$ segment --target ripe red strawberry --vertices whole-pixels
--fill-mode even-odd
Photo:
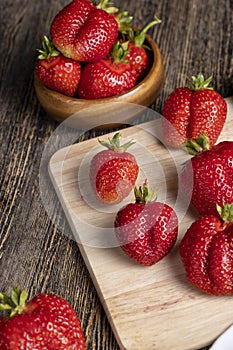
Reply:
[[[192,138],[195,138],[204,133],[209,137],[211,146],[215,144],[220,134],[226,119],[227,109],[226,103],[222,96],[208,86],[212,78],[204,79],[203,75],[200,72],[197,77],[192,77],[190,88],[186,87],[177,88],[169,95],[164,104],[162,112],[163,118],[162,122],[164,139],[165,143],[173,147],[181,147],[182,143]]]
[[[36,65],[35,71],[37,76],[41,81],[44,85],[50,89],[57,91],[65,95],[70,96],[75,96],[77,92],[81,74],[81,67],[80,63],[64,56],[56,50],[50,40],[45,36],[42,45],[44,50],[39,50],[40,54],[37,60]]]
[[[176,241],[178,232],[178,220],[176,214],[172,208],[166,204],[154,201],[154,191],[148,193],[148,189],[144,183],[143,187],[135,188],[135,192],[136,202],[127,205],[118,211],[114,223],[116,236],[123,251],[131,258],[140,264],[147,266],[153,265],[167,255],[174,245]]]
[[[186,271],[187,278],[191,283],[204,292],[215,295],[229,295],[233,294],[233,237],[233,228],[232,224],[233,216],[233,205],[228,204],[223,207],[216,206],[220,215],[206,215],[199,218],[189,227],[180,244],[180,255]]]
[[[51,25],[50,31],[52,40],[57,49],[63,53],[66,56],[79,61],[90,62],[96,61],[106,56],[111,49],[118,36],[118,24],[112,15],[103,10],[98,8],[89,0],[74,0],[60,11],[55,17]]]
[[[131,153],[127,152],[127,150],[134,142],[130,141],[120,146],[120,134],[117,132],[109,142],[99,140],[100,144],[108,148],[105,150],[101,151],[92,158],[90,166],[90,182],[97,196],[97,198],[104,202],[109,204],[121,202],[126,197],[127,197],[134,186],[138,175],[139,169],[136,159]]]
[[[151,58],[149,54],[149,52],[150,48],[145,45],[146,33],[150,28],[156,24],[157,24],[161,23],[161,19],[160,21],[156,16],[155,20],[149,23],[143,30],[139,31],[140,30],[135,30],[131,28],[131,31],[128,31],[129,47],[129,51],[126,56],[125,58],[129,61],[137,72],[138,76],[138,80],[139,80],[143,79],[148,72],[150,68],[151,64]]]
[[[191,141],[186,143],[186,148],[189,153],[195,154],[195,149],[197,155],[191,158],[185,165],[180,174],[180,183],[187,195],[190,197],[193,204],[201,215],[210,214],[217,214],[216,209],[216,203],[221,206],[226,203],[233,203],[233,141],[225,141],[221,142],[209,149],[208,137],[200,137]]]
[[[137,78],[137,74],[135,70],[128,62],[124,61],[124,58],[127,52],[128,43],[121,44],[118,40],[114,45],[110,56],[96,62],[86,64],[83,69],[78,90],[79,97],[86,99],[96,99],[108,97],[120,94],[127,91],[135,85]]]
[[[0,305],[0,309],[11,311],[11,316],[7,318],[2,318],[3,322],[0,328],[0,350],[19,350],[23,349],[32,350],[50,349],[57,350],[85,350],[86,348],[83,332],[78,318],[73,308],[62,298],[53,294],[40,294],[36,296],[28,302],[26,302],[27,294],[25,291],[21,292],[17,289],[13,289],[10,297],[4,294],[0,294],[0,296],[3,301]]]

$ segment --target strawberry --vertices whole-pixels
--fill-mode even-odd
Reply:
[[[4,327],[6,320],[7,322],[7,318],[5,317],[0,317],[0,335],[1,333],[1,328],[3,328],[3,325]],[[1,345],[1,341],[0,343]]]
[[[219,214],[213,215],[206,215],[199,218],[190,226],[181,241],[180,246],[180,254],[186,273],[187,278],[194,286],[207,293],[215,295],[233,295],[233,258],[233,228],[232,224],[233,220],[233,205],[227,204],[223,207],[217,206],[217,210]]]
[[[36,66],[35,71],[37,76],[45,86],[46,86],[50,89],[57,91],[65,95],[70,96],[75,96],[76,94],[80,79],[81,73],[81,67],[80,63],[64,56],[55,49],[51,41],[45,36],[42,45],[44,50],[38,50],[40,53],[36,62]]]
[[[100,144],[107,148],[107,149],[101,151],[92,158],[90,166],[90,181],[98,199],[108,204],[121,202],[127,196],[133,188],[138,175],[139,169],[136,159],[131,153],[127,152],[127,150],[134,142],[130,141],[120,146],[120,141],[121,135],[117,132],[109,142],[99,140]]]
[[[74,0],[62,9],[55,17],[52,22],[50,30],[51,36],[53,43],[58,50],[62,52],[64,56],[71,58],[78,61],[91,62],[99,60],[106,56],[111,49],[118,36],[118,25],[113,15],[110,14],[103,10],[96,7],[93,3],[88,0]]]
[[[146,33],[150,28],[156,24],[157,24],[161,23],[161,19],[160,21],[156,16],[155,20],[149,23],[143,30],[139,31],[140,30],[135,30],[131,28],[131,31],[128,31],[129,49],[129,51],[125,57],[134,68],[137,71],[138,77],[137,79],[139,80],[143,79],[148,72],[150,68],[151,64],[151,58],[149,54],[150,48],[145,45]]]
[[[176,214],[172,208],[166,204],[154,201],[155,191],[149,191],[145,183],[144,185],[134,189],[136,199],[135,203],[130,203],[118,211],[114,223],[116,236],[122,249],[127,255],[138,263],[147,266],[153,265],[167,255],[174,245],[176,241],[178,232],[178,220]]]
[[[233,141],[224,141],[217,144],[210,148],[208,136],[201,136],[198,138],[190,141],[186,143],[186,150],[194,155],[184,166],[180,174],[180,183],[186,194],[190,197],[193,204],[201,215],[210,214],[217,214],[216,209],[216,203],[221,206],[225,203],[233,203]]]
[[[182,143],[192,138],[196,138],[201,134],[205,133],[209,137],[211,146],[215,144],[220,134],[226,119],[227,109],[226,103],[222,96],[211,88],[209,86],[212,77],[209,77],[206,81],[200,72],[197,77],[192,77],[190,87],[183,87],[175,89],[167,98],[164,104],[162,112],[163,117],[162,124],[164,140],[165,143],[173,147],[181,147]]]
[[[0,293],[0,298],[4,301],[0,305],[0,309],[6,310],[11,312],[10,316],[6,318],[2,318],[0,330],[0,350],[19,350],[23,349],[28,350],[43,350],[41,349],[66,350],[70,349],[77,350],[85,350],[86,348],[83,332],[78,318],[73,308],[62,298],[53,294],[40,294],[36,296],[31,300],[26,302],[27,296],[27,292],[15,288],[12,292],[10,296]]]
[[[137,78],[137,74],[135,70],[129,63],[124,60],[124,58],[127,52],[128,42],[121,44],[118,40],[114,45],[110,55],[106,58],[100,60],[96,62],[86,64],[83,69],[78,89],[78,93],[79,97],[86,99],[96,99],[108,97],[120,94],[127,91],[135,85]]]

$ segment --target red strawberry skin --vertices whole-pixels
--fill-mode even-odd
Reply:
[[[163,135],[165,143],[174,147],[180,147],[183,142],[188,139],[188,129],[190,114],[190,104],[192,93],[188,88],[177,88],[169,95],[164,104],[162,112],[163,120],[162,118]]]
[[[201,290],[209,294],[218,295],[229,295],[233,294],[233,268],[232,259],[233,253],[232,249],[233,245],[233,229],[232,225],[226,228],[221,220],[217,216],[211,215],[207,215],[199,218],[189,227],[180,244],[180,254],[186,273],[187,278],[189,282]]]
[[[19,350],[23,349],[32,350],[53,349],[54,350],[85,350],[86,348],[84,337],[78,317],[73,309],[63,298],[50,294],[40,294],[34,298],[25,305],[24,312],[8,319],[0,329],[0,350]]]
[[[0,335],[1,333],[1,327],[2,329],[4,325],[7,320],[5,317],[0,317]],[[1,341],[0,343],[1,345]]]
[[[233,203],[233,142],[229,141],[223,141],[208,150],[202,152],[188,161],[182,170],[180,176],[180,183],[186,194],[190,197],[193,204],[201,215],[210,214],[217,214],[216,208],[216,204],[222,205],[226,203]],[[193,179],[193,185],[192,182],[192,177]]]
[[[174,245],[176,241],[178,232],[178,220],[176,214],[170,206],[159,202],[152,202],[148,203],[131,203],[122,208],[117,214],[114,223],[116,236],[122,249],[128,256],[136,261],[136,262],[145,266],[151,266],[167,255]]]
[[[127,152],[119,152],[111,150],[103,150],[95,155],[92,159],[90,166],[90,181],[93,188],[98,198],[102,201],[109,204],[117,203],[121,202],[124,198],[128,196],[130,192],[133,188],[136,181],[138,175],[139,169],[137,162],[135,158],[131,153]]]
[[[133,67],[129,63],[123,62],[116,63],[110,58],[106,58],[96,62],[87,64],[83,69],[81,78],[80,83],[78,89],[78,93],[79,97],[87,99],[96,99],[114,96],[127,91],[134,86],[137,80],[137,74]]]
[[[138,46],[130,42],[128,43],[129,51],[125,58],[129,61],[129,63],[133,66],[136,71],[138,76],[137,79],[139,81],[143,79],[145,77],[149,70],[151,65],[151,60],[149,55],[145,48],[141,47],[143,46]]]
[[[75,96],[77,92],[81,74],[81,67],[80,63],[64,56],[62,54],[58,54],[60,55],[49,58],[43,59],[37,59],[35,71],[37,76],[45,86],[52,90],[57,91],[65,95],[70,96]]]
[[[166,99],[162,112],[163,118],[163,128],[164,142],[173,147],[181,147],[183,142],[185,142],[192,138],[196,138],[201,134],[206,133],[210,140],[210,144],[211,146],[215,144],[220,134],[226,119],[227,110],[227,106],[225,101],[220,94],[213,90],[203,88],[195,91],[193,91],[186,87],[176,88]]]
[[[88,0],[74,0],[60,11],[55,17],[51,25],[50,32],[53,44],[60,51],[66,56],[78,61],[91,62],[99,60],[106,56],[111,49],[118,36],[118,24],[112,15],[110,15],[105,11],[97,8]]]

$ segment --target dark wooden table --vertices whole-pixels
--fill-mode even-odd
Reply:
[[[89,350],[115,350],[119,349],[92,282],[75,241],[67,236],[65,223],[63,230],[58,230],[53,224],[47,214],[41,199],[39,181],[39,170],[41,157],[46,143],[58,124],[48,117],[38,102],[33,85],[33,71],[37,54],[36,49],[40,47],[43,35],[49,33],[49,28],[52,18],[69,1],[63,0],[1,0],[0,6],[1,16],[0,27],[0,77],[1,81],[0,120],[1,167],[0,176],[0,291],[9,292],[12,286],[18,285],[29,290],[30,297],[39,292],[55,292],[68,300],[76,310],[81,320]],[[233,95],[233,0],[204,0],[173,0],[157,0],[121,1],[114,2],[134,16],[134,25],[141,28],[153,19],[154,13],[162,20],[161,24],[151,29],[149,33],[157,43],[163,55],[165,68],[165,83],[162,91],[152,108],[160,113],[165,99],[174,88],[185,84],[190,76],[202,71],[206,77],[213,74],[213,86],[225,97]],[[90,132],[87,137],[96,137],[95,132]],[[59,215],[58,209],[53,215]]]

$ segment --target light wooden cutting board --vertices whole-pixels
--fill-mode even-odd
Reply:
[[[158,199],[171,205],[176,210],[180,220],[178,241],[170,254],[153,266],[149,267],[140,266],[126,256],[116,244],[113,228],[113,223],[116,212],[121,206],[112,206],[100,205],[92,196],[89,185],[88,174],[88,167],[91,158],[100,148],[96,139],[91,139],[62,149],[53,155],[50,162],[50,174],[58,196],[90,273],[115,335],[121,349],[134,350],[186,350],[197,349],[210,344],[225,330],[233,323],[233,296],[221,297],[210,296],[200,292],[186,281],[184,271],[178,253],[179,242],[186,230],[198,215],[192,207],[187,210],[188,205],[179,190],[177,173],[188,156],[182,151],[169,151],[160,142],[157,137],[160,122],[156,120],[121,130],[122,139],[128,140],[132,139],[137,142],[129,149],[136,157],[141,169],[137,183],[141,184],[146,176],[149,186],[158,188]],[[219,140],[233,140],[233,98],[227,98],[228,114],[226,124]],[[134,199],[131,193],[124,204]],[[110,135],[105,135],[101,139],[107,139]]]

